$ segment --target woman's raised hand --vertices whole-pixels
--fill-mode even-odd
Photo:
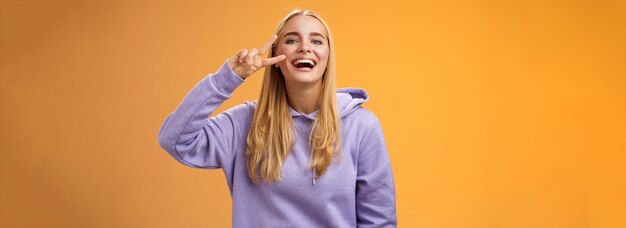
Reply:
[[[239,76],[244,79],[251,75],[255,72],[259,70],[264,67],[272,65],[285,60],[287,56],[282,55],[270,58],[264,59],[260,56],[264,54],[273,44],[278,37],[274,34],[270,40],[265,43],[261,49],[254,48],[249,51],[247,49],[243,49],[233,56],[229,58],[228,62],[232,70]]]

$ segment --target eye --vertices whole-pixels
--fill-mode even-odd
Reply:
[[[284,42],[287,44],[292,44],[296,42],[296,40],[294,39],[288,39]]]
[[[323,44],[324,43],[320,40],[319,40],[315,39],[317,40],[312,40],[312,43],[319,45]]]

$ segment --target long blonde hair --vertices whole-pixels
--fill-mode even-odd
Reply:
[[[247,164],[249,176],[253,182],[258,183],[257,172],[259,168],[262,179],[276,182],[281,180],[281,171],[283,163],[295,141],[292,142],[293,134],[297,134],[289,109],[285,81],[281,71],[275,65],[266,67],[261,90],[247,138]],[[290,13],[281,21],[274,34],[279,35],[287,21],[293,17],[300,15],[311,16],[320,21],[326,29],[330,53],[326,70],[322,79],[322,89],[319,103],[320,107],[313,124],[309,138],[311,157],[310,168],[315,172],[314,179],[324,175],[333,158],[340,153],[340,126],[336,95],[336,80],[334,46],[332,36],[328,26],[320,16],[312,11],[296,9]],[[273,47],[269,52],[269,56],[274,56],[275,51]]]

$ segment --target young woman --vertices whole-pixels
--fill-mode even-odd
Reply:
[[[176,110],[167,117],[159,132],[159,144],[174,158],[186,166],[209,169],[223,168],[233,202],[233,227],[395,227],[397,223],[394,180],[381,126],[376,116],[361,105],[369,99],[364,89],[352,88],[336,89],[334,49],[330,30],[320,16],[310,11],[296,10],[287,15],[281,22],[270,40],[260,49],[242,50],[227,60],[215,74],[209,74],[190,91]],[[217,107],[225,101],[246,78],[262,68],[266,69],[259,99],[255,102],[245,102],[208,119]],[[264,59],[260,56],[268,50],[270,58]]]

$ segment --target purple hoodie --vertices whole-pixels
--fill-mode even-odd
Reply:
[[[215,116],[208,118],[218,106],[222,104],[244,80],[235,74],[226,60],[216,74],[210,74],[198,83],[186,96],[175,111],[167,117],[159,132],[159,143],[171,156],[184,165],[197,168],[212,169],[222,168],[233,200],[232,222],[233,227],[396,227],[397,222],[396,213],[394,178],[381,126],[376,116],[360,105],[368,100],[368,95],[364,90],[356,88],[337,89],[337,101],[340,114],[341,146],[340,159],[335,159],[323,176],[313,180],[314,173],[309,169],[310,153],[308,149],[308,136],[317,111],[309,114],[299,113],[290,108],[291,115],[298,131],[296,142],[283,164],[281,174],[282,180],[276,183],[261,181],[256,185],[249,179],[246,161],[246,141],[256,102],[247,102],[233,107]]]

